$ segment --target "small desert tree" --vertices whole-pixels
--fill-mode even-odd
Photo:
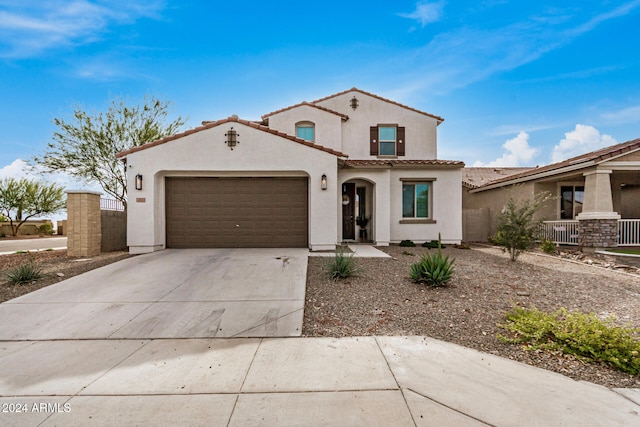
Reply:
[[[91,114],[80,108],[76,108],[71,119],[53,119],[58,129],[53,133],[53,142],[48,144],[48,150],[41,156],[35,157],[34,161],[43,167],[46,172],[63,172],[90,182],[98,183],[106,193],[121,201],[126,208],[127,189],[124,163],[115,157],[117,153],[133,148],[176,133],[185,122],[180,116],[172,121],[167,121],[169,102],[146,96],[142,105],[127,105],[123,99],[113,99],[107,111]]]
[[[497,233],[492,238],[495,243],[504,247],[509,253],[511,261],[516,261],[520,253],[528,249],[535,241],[539,235],[542,220],[534,220],[534,215],[543,205],[546,202],[552,198],[549,192],[541,192],[532,199],[528,199],[518,202],[514,198],[510,198],[503,209],[497,217],[498,223]]]
[[[64,209],[65,205],[63,187],[53,183],[49,184],[42,181],[23,179],[18,180],[14,178],[5,178],[0,183],[0,210],[9,220],[13,235],[17,237],[19,228],[30,218],[38,216],[52,214]]]

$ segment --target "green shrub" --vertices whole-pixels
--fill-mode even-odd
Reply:
[[[28,283],[40,279],[42,275],[41,269],[31,261],[22,264],[9,270],[6,275],[10,283],[16,284]]]
[[[413,241],[409,240],[402,240],[399,244],[399,246],[404,247],[415,247],[415,243]]]
[[[327,273],[332,279],[336,280],[350,277],[358,274],[360,270],[357,265],[353,253],[346,255],[340,250],[336,252],[335,257],[331,258],[325,265],[325,269]]]
[[[540,228],[541,220],[534,220],[534,215],[547,201],[551,199],[550,194],[546,192],[538,193],[533,199],[517,201],[513,198],[509,199],[501,212],[497,216],[498,223],[497,232],[490,240],[494,243],[504,247],[509,253],[511,261],[516,261],[517,257],[524,251],[528,249],[535,241],[540,232]]]
[[[441,244],[442,243],[438,240],[430,240],[432,241],[422,243],[422,247],[424,247],[430,249],[434,249],[439,247],[441,248],[445,248],[445,246]]]
[[[417,283],[425,283],[433,287],[446,286],[447,282],[451,279],[453,272],[453,266],[455,259],[449,259],[449,255],[442,256],[440,240],[439,236],[437,248],[438,250],[435,255],[427,254],[423,255],[418,263],[412,264],[410,268],[410,276],[413,281]]]
[[[53,227],[52,225],[48,223],[44,223],[38,227],[38,230],[39,234],[44,235],[53,235]]]
[[[515,307],[505,315],[506,322],[499,326],[510,333],[509,337],[497,335],[504,343],[527,344],[529,349],[542,349],[559,350],[589,362],[602,362],[627,373],[640,374],[640,328],[623,327],[616,325],[613,317],[602,319],[594,314],[587,314],[575,311],[569,312],[563,308],[550,314],[535,309],[527,309]]]
[[[543,239],[540,244],[540,248],[543,252],[551,254],[556,252],[556,246],[554,242],[549,239]]]

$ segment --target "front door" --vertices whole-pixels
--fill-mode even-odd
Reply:
[[[354,219],[355,209],[355,183],[344,183],[342,186],[342,236],[343,240],[355,240],[355,223]]]

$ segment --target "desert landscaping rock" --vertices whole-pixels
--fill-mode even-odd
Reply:
[[[0,255],[0,303],[9,300],[61,281],[65,279],[102,266],[127,258],[131,256],[126,252],[121,251],[105,253],[82,262],[73,262],[79,258],[67,256],[67,250],[57,250],[53,251],[43,251]],[[28,262],[32,262],[40,267],[44,275],[42,279],[32,283],[19,285],[13,285],[6,280],[6,273],[12,268]]]
[[[310,257],[309,262],[303,335],[337,337],[372,335],[423,335],[451,342],[560,373],[575,379],[588,381],[610,387],[640,387],[640,377],[620,372],[599,364],[587,364],[568,355],[543,351],[528,351],[517,345],[503,344],[497,337],[504,314],[514,305],[537,308],[546,311],[554,311],[561,307],[573,310],[614,315],[621,323],[640,327],[640,276],[569,261],[553,256],[525,253],[514,264],[500,249],[489,247],[475,247],[472,251],[448,247],[442,252],[456,259],[453,278],[448,287],[431,288],[413,283],[409,277],[409,269],[428,249],[392,246],[380,249],[391,255],[390,259],[355,259],[362,271],[360,275],[340,281],[333,281],[324,274],[325,259]]]

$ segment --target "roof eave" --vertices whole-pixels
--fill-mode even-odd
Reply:
[[[511,185],[548,177],[555,175],[558,175],[583,169],[596,165],[595,160],[589,160],[591,161],[582,162],[578,164],[566,166],[561,168],[549,170],[538,173],[512,179],[510,179],[496,183],[491,183],[481,186],[470,191],[471,193],[475,193]]]

